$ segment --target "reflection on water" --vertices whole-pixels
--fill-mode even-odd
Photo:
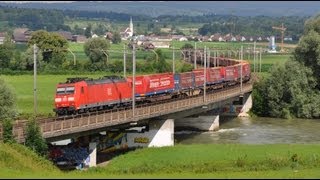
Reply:
[[[175,132],[176,143],[185,144],[194,144],[198,143],[205,144],[229,143],[252,144],[266,144],[289,143],[303,144],[318,143],[320,142],[320,120],[300,119],[293,119],[289,120],[285,119],[265,118],[256,118],[248,117],[234,118],[230,118],[220,117],[220,128],[218,131],[210,132],[184,131]]]

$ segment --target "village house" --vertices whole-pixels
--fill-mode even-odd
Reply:
[[[31,35],[32,31],[31,31],[27,28],[16,28],[15,30],[14,28],[13,37],[14,42],[18,44],[23,43],[27,43],[28,41],[31,37]]]
[[[71,32],[67,31],[56,31],[56,33],[57,33],[64,37],[66,40],[71,41],[73,40],[73,36]]]
[[[111,41],[113,38],[113,34],[111,32],[107,32],[104,37],[107,39]]]
[[[155,46],[150,42],[143,42],[142,45],[145,50],[154,49],[155,49]]]
[[[96,34],[94,34],[90,37],[93,38],[95,38],[100,37]]]
[[[81,35],[73,35],[72,38],[73,40],[71,41],[78,43],[84,43],[88,40],[87,39],[85,36]]]
[[[0,32],[0,44],[3,44],[5,40],[6,34],[5,32]]]

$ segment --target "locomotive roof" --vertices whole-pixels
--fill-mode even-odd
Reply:
[[[84,81],[88,84],[100,84],[111,83],[122,82],[126,82],[126,79],[121,76],[103,76],[105,77],[101,77],[97,79],[87,79]]]
[[[86,77],[79,77],[71,78],[67,78],[67,81],[59,84],[65,84],[76,83],[81,81],[85,81],[88,84],[100,84],[109,83],[120,82],[124,82],[127,80],[121,76],[104,76],[97,79],[90,78]]]

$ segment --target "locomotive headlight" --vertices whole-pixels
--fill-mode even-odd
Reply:
[[[60,98],[55,98],[55,102],[61,102],[63,100]]]
[[[74,101],[74,97],[68,97],[68,101]]]

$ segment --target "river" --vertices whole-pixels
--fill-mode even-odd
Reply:
[[[278,119],[274,118],[248,117],[220,117],[220,126],[218,131],[179,131],[175,132],[174,136],[175,138],[175,144],[210,144],[227,143],[250,144],[288,144],[286,143],[295,144],[315,144],[320,143],[320,119]]]

